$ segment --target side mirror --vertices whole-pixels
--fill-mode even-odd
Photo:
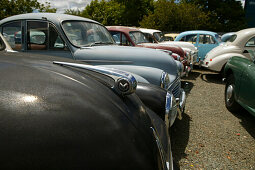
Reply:
[[[248,50],[244,50],[243,53],[245,54],[246,52],[246,54],[250,52]]]

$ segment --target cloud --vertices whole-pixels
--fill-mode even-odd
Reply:
[[[83,10],[89,3],[90,5],[91,0],[39,0],[37,1],[43,4],[46,4],[44,3],[49,2],[51,6],[51,7],[56,8],[57,8],[57,13],[64,13],[66,9],[71,9],[78,10],[76,9]]]

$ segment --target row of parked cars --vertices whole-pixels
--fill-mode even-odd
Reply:
[[[167,35],[170,36],[175,36],[173,41],[182,41],[189,42],[195,45],[198,49],[198,60],[201,64],[201,66],[212,71],[220,73],[224,78],[222,79],[226,82],[225,93],[225,103],[228,110],[232,112],[240,112],[244,108],[255,117],[255,52],[254,54],[255,46],[255,28],[250,28],[234,32],[227,33],[220,37],[217,33],[208,31],[188,31],[181,33],[177,35]],[[158,30],[154,30],[154,32],[159,32]]]
[[[2,129],[10,129],[8,134],[3,132],[1,138],[6,140],[1,143],[6,150],[5,162],[1,167],[12,168],[16,167],[49,168],[77,168],[98,169],[97,166],[112,169],[164,169],[174,169],[170,142],[169,129],[173,124],[177,116],[181,117],[185,109],[186,94],[181,86],[181,77],[188,74],[192,69],[194,64],[200,63],[204,66],[209,54],[204,58],[200,56],[201,49],[193,41],[200,43],[200,38],[215,44],[219,42],[216,34],[209,36],[204,32],[190,38],[186,33],[180,34],[180,41],[164,41],[161,31],[148,29],[118,26],[110,26],[106,27],[95,21],[80,17],[62,14],[33,13],[13,16],[0,20],[0,55],[0,67],[2,76],[0,96],[3,106],[0,113],[3,118]],[[238,94],[236,80],[231,71],[225,71],[228,76],[226,90],[226,106],[231,110],[238,109],[237,99],[233,97]],[[228,63],[228,70],[232,70]]]
[[[183,65],[179,58],[174,60],[172,51],[165,49],[151,49],[140,47],[130,47],[117,45],[107,28],[95,21],[80,17],[62,14],[33,13],[14,16],[6,18],[0,21],[0,53],[1,85],[0,98],[2,107],[0,113],[2,120],[1,129],[7,129],[6,133],[1,133],[1,146],[4,157],[1,167],[6,168],[21,168],[96,169],[174,169],[171,148],[169,130],[178,115],[184,113],[186,95],[181,86],[181,74],[183,70]],[[173,48],[179,53],[183,52],[180,47]]]

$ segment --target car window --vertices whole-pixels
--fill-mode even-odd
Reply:
[[[116,44],[120,45],[120,42],[121,32],[114,31],[110,31],[111,34],[113,38],[116,43]]]
[[[149,41],[143,33],[139,31],[131,31],[133,32],[129,32],[129,35],[132,40],[135,44],[148,43],[149,43]]]
[[[237,37],[237,35],[235,34],[231,36],[226,42],[234,42]]]
[[[67,50],[66,46],[63,40],[56,30],[53,25],[50,24],[49,27],[49,49],[52,50]]]
[[[153,37],[154,36],[148,33],[143,33],[147,39],[150,43],[156,43],[156,42]]]
[[[199,35],[199,44],[215,44],[216,42],[213,36],[209,35],[206,35],[203,34]]]
[[[158,42],[162,42],[165,41],[165,38],[162,32],[154,32],[153,35],[156,39]]]
[[[122,34],[121,38],[122,36],[121,40],[121,44],[127,46],[131,46],[131,44],[128,40],[125,34],[122,33],[121,36]]]
[[[184,36],[179,40],[182,41],[189,42],[193,44],[196,44],[197,40],[197,34],[191,34],[189,35]]]
[[[111,35],[107,29],[99,24],[90,22],[80,21],[65,21],[62,25],[66,35],[72,44],[79,47],[97,45],[107,45],[115,43],[112,36]]]
[[[17,51],[21,50],[21,23],[20,21],[16,21],[16,22],[9,23],[2,26],[2,34],[13,50],[17,50]]]
[[[2,39],[0,37],[0,51],[4,50],[5,46],[5,45]]]
[[[28,21],[27,24],[27,49],[30,50],[46,50],[47,48],[47,41],[48,33],[47,29],[48,27],[48,23],[46,22],[32,21]]]
[[[255,47],[255,37],[252,38],[247,42],[245,46],[248,47]]]

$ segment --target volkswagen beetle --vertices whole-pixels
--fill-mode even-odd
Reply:
[[[11,52],[7,52],[8,49],[0,34],[0,65],[1,73],[0,93],[1,141],[1,169],[147,169],[173,169],[171,149],[169,134],[165,124],[160,117],[142,103],[136,92],[144,85],[140,86],[132,75],[125,72],[96,66],[92,66],[66,59],[40,55]],[[171,112],[173,101],[170,93],[163,96],[167,113]],[[146,84],[146,88],[150,88],[150,84]],[[154,85],[154,89],[159,87]]]
[[[233,35],[228,39],[228,41],[221,45],[215,48],[207,54],[202,66],[208,69],[217,72],[221,72],[222,74],[225,65],[230,58],[234,56],[237,56],[245,58],[252,59],[248,50],[253,50],[255,46],[255,28],[251,28],[247,29],[241,30],[239,31],[231,34]]]
[[[51,55],[73,59],[88,63],[94,65],[102,65],[109,68],[114,68],[126,71],[133,74],[136,78],[138,82],[149,83],[163,87],[173,93],[179,104],[178,109],[180,114],[184,111],[186,94],[181,87],[180,73],[176,63],[170,55],[164,52],[158,51],[154,49],[147,49],[135,47],[124,47],[115,45],[115,43],[111,35],[105,27],[99,23],[95,21],[81,17],[63,14],[43,13],[31,13],[27,14],[18,15],[6,18],[0,21],[0,31],[12,37],[7,40],[14,50],[25,52]]]

